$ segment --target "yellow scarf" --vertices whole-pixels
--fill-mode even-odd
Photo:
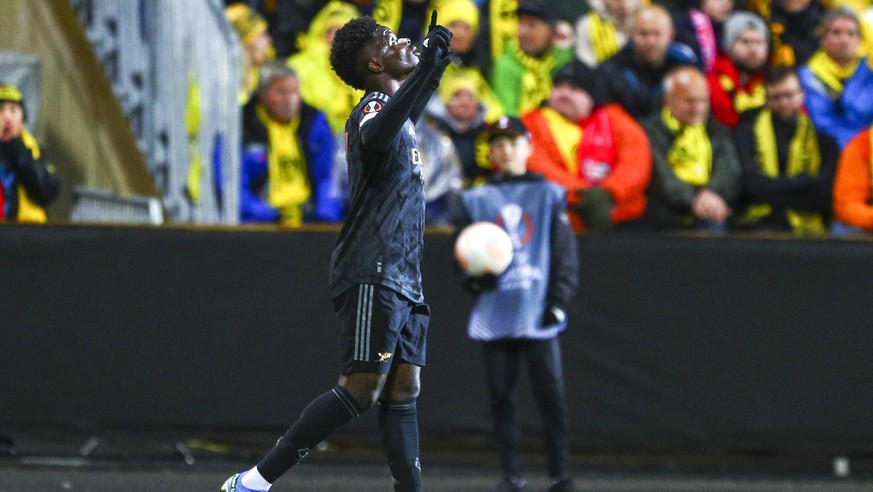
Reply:
[[[712,169],[712,146],[704,125],[683,125],[670,113],[668,109],[664,108],[661,113],[663,122],[673,134],[675,138],[667,157],[669,163],[674,172],[679,179],[695,187],[702,187],[709,181]]]
[[[48,219],[44,208],[30,199],[23,185],[17,185],[18,205],[18,213],[16,219],[18,223],[45,223]],[[27,148],[30,149],[35,160],[40,158],[41,152],[36,140],[26,129],[22,129],[21,134],[22,140]]]
[[[184,117],[190,162],[187,179],[187,192],[189,200],[195,204],[199,204],[201,199],[201,187],[203,164],[200,149],[200,131],[202,124],[202,107],[200,86],[197,81],[196,73],[192,72],[189,75],[187,100],[185,108]]]
[[[512,51],[514,58],[523,66],[523,73],[520,83],[520,96],[518,102],[517,113],[520,115],[539,106],[542,102],[548,98],[552,89],[551,73],[556,64],[554,55],[550,53],[540,59],[528,55],[523,52],[517,41],[513,39],[506,42],[506,49]]]
[[[719,85],[730,95],[733,101],[734,110],[739,113],[752,109],[763,107],[766,102],[766,91],[763,82],[760,81],[751,88],[751,92],[747,92],[736,85],[731,77],[725,74],[718,75]]]
[[[308,178],[307,165],[296,133],[300,123],[298,115],[288,124],[282,124],[270,119],[262,105],[258,105],[256,109],[257,116],[267,129],[269,141],[268,168],[268,201],[270,205],[279,210],[282,220],[289,225],[296,226],[302,225],[303,215],[303,206],[310,198],[311,190]]]
[[[515,39],[518,27],[518,22],[516,11],[518,4],[518,0],[491,0],[488,2],[489,10],[490,29],[491,39],[491,59],[495,60],[501,57],[506,46],[505,41]]]
[[[795,132],[789,144],[785,176],[790,177],[805,173],[818,177],[821,163],[819,145],[813,124],[808,116],[800,114]],[[778,152],[772,120],[772,112],[765,108],[757,117],[754,124],[754,132],[756,143],[756,163],[762,174],[771,177],[779,177]],[[785,213],[795,235],[808,236],[822,236],[826,234],[823,218],[820,214],[790,210]],[[743,221],[753,223],[772,213],[772,208],[767,204],[755,204],[748,208]]]
[[[565,167],[571,176],[579,176],[579,170],[578,147],[582,141],[583,133],[582,127],[575,123],[568,120],[553,109],[546,107],[541,110],[541,114],[545,120],[552,134],[554,142],[563,161]]]
[[[598,64],[604,61],[619,51],[620,47],[615,26],[611,23],[605,20],[596,11],[592,11],[587,15],[590,21],[588,34],[590,38],[593,51]]]
[[[820,49],[811,56],[808,62],[809,69],[828,87],[831,98],[836,100],[842,94],[845,81],[849,79],[857,69],[861,58],[858,54],[854,61],[847,67],[841,67]]]

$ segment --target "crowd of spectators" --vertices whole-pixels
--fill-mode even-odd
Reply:
[[[416,129],[422,147],[428,198],[428,222],[445,226],[445,197],[484,184],[492,173],[483,128],[503,116],[520,117],[530,133],[533,149],[527,167],[565,188],[575,232],[655,230],[763,231],[815,236],[873,233],[870,127],[873,123],[872,8],[868,2],[843,0],[590,0],[583,2],[532,0],[327,0],[305,2],[227,1],[227,14],[249,53],[240,92],[248,114],[263,115],[265,84],[252,78],[260,65],[281,63],[291,67],[301,108],[321,114],[330,132],[315,153],[303,137],[282,146],[300,158],[320,153],[319,162],[307,159],[297,194],[306,202],[291,221],[268,184],[279,167],[267,164],[278,129],[253,140],[244,128],[245,156],[262,155],[258,179],[244,179],[242,221],[296,224],[314,221],[341,222],[347,200],[343,124],[361,95],[340,81],[327,62],[334,31],[351,18],[368,14],[414,43],[421,43],[431,11],[437,9],[441,23],[452,29],[454,59]],[[265,213],[250,214],[253,202]],[[251,178],[252,167],[244,164],[242,172]],[[334,145],[325,158],[325,144]]]

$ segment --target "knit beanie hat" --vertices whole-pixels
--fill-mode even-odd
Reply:
[[[438,3],[439,19],[442,25],[447,25],[455,21],[462,21],[468,24],[474,32],[478,32],[479,28],[479,11],[475,3],[471,0],[446,0]]]
[[[738,11],[731,14],[725,22],[723,28],[723,35],[724,49],[729,50],[738,37],[745,31],[754,29],[763,33],[765,39],[769,39],[769,28],[763,19],[759,16],[753,13],[744,11]]]
[[[573,86],[586,92],[591,96],[596,105],[604,102],[604,89],[600,74],[579,60],[573,60],[562,67],[552,76],[553,84],[556,85],[560,82],[568,82]]]
[[[23,103],[23,96],[19,88],[13,85],[0,85],[0,101],[10,101],[19,103]]]
[[[239,2],[229,5],[225,10],[225,15],[234,28],[243,44],[247,45],[255,39],[259,35],[266,31],[268,26],[266,21],[262,15],[244,3]]]
[[[462,73],[455,73],[444,77],[437,89],[439,96],[444,104],[448,102],[458,91],[465,89],[471,91],[479,100],[479,90],[475,80],[471,77]]]
[[[24,114],[24,119],[27,120],[26,110],[24,103],[23,94],[17,86],[11,85],[0,84],[0,103],[5,102],[13,102],[20,105]]]

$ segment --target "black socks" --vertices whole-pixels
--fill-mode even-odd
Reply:
[[[421,477],[421,468],[419,460],[419,438],[417,417],[416,398],[407,401],[395,402],[379,401],[379,426],[383,451],[388,459],[394,482],[394,491],[399,492],[417,492],[422,490]]]
[[[311,448],[317,445],[337,429],[362,413],[360,407],[351,395],[341,386],[337,386],[313,400],[302,412],[299,418],[279,440],[276,445],[258,464],[258,470],[266,480],[272,483],[306,456]]]

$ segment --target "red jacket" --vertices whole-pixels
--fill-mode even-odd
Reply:
[[[597,111],[605,111],[608,117],[615,152],[615,156],[611,172],[598,184],[610,193],[615,203],[611,216],[613,222],[635,219],[641,217],[645,211],[646,201],[645,191],[651,178],[652,166],[651,150],[647,136],[641,126],[618,104],[608,104],[597,108],[588,119],[596,117]],[[541,113],[542,109],[538,108],[524,114],[521,118],[532,136],[533,152],[528,162],[528,169],[545,175],[547,179],[562,185],[570,192],[592,186],[579,173],[571,174],[565,165],[546,120]],[[577,231],[582,229],[581,221],[570,207],[570,214]],[[572,204],[578,200],[574,193],[569,193],[568,200]],[[581,127],[587,120],[578,122]]]
[[[740,83],[740,75],[732,60],[724,54],[719,54],[712,71],[708,76],[712,112],[716,119],[732,129],[736,127],[741,112],[763,106],[765,102],[764,95],[763,78],[762,74],[756,74],[744,85]],[[746,98],[738,112],[736,102],[738,97]],[[722,78],[729,87],[725,88]]]

